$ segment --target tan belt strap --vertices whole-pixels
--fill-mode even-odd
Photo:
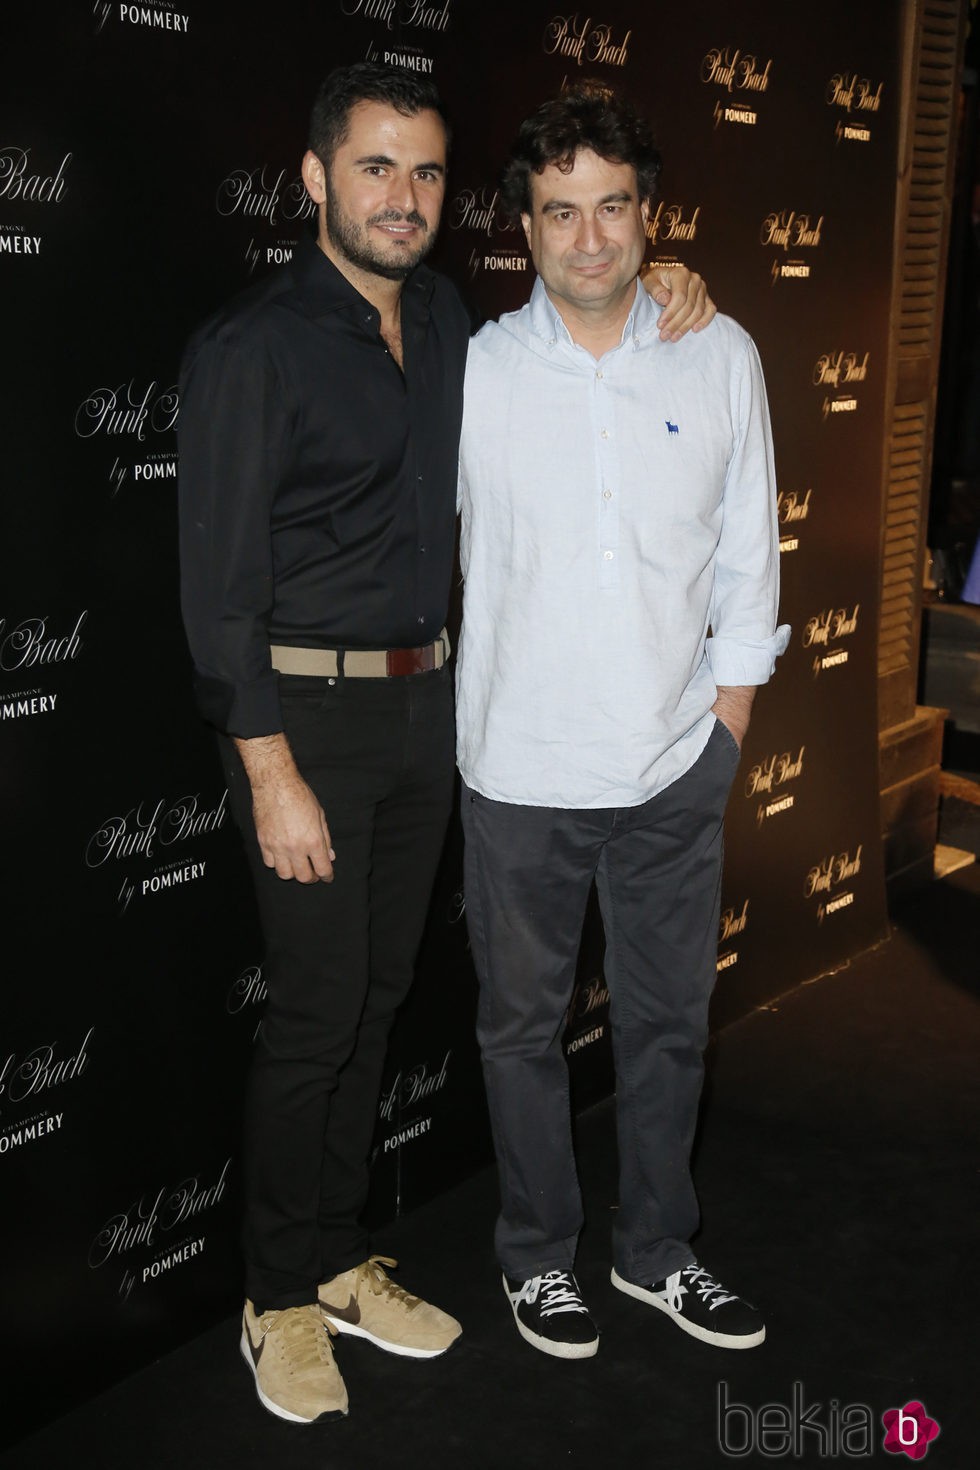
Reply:
[[[439,637],[431,644],[415,649],[373,650],[345,650],[343,664],[343,677],[382,678],[440,668],[447,662],[451,645],[445,628]],[[340,677],[338,650],[280,645],[272,645],[270,651],[273,669],[282,674],[315,677]]]

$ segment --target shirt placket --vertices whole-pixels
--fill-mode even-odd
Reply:
[[[597,553],[598,557],[600,588],[617,588],[620,581],[620,505],[622,486],[620,455],[616,430],[615,397],[607,368],[600,365],[594,369],[592,389],[595,436],[595,455],[599,504]]]
[[[415,594],[415,623],[419,645],[427,644],[437,636],[440,628],[428,625],[421,609],[427,606],[431,595],[429,583],[432,578],[430,548],[436,530],[431,523],[431,487],[425,482],[420,444],[427,444],[431,435],[423,431],[423,416],[428,414],[428,406],[417,386],[426,379],[422,357],[426,347],[425,321],[417,321],[410,300],[403,303],[404,357],[404,378],[407,400],[416,431],[412,437],[412,462],[410,470],[415,496],[414,582]]]

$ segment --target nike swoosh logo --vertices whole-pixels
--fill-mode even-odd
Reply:
[[[361,1316],[359,1307],[353,1294],[350,1294],[347,1306],[339,1307],[326,1301],[323,1297],[319,1298],[320,1307],[330,1316],[334,1317],[351,1325],[356,1325],[360,1322]]]
[[[254,1364],[257,1368],[265,1346],[265,1337],[261,1339],[257,1347],[252,1340],[251,1333],[247,1325],[245,1335],[247,1339],[250,1353]]]

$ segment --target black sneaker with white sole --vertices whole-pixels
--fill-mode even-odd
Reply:
[[[597,1352],[599,1336],[597,1329],[584,1304],[574,1275],[570,1272],[554,1270],[523,1281],[503,1277],[503,1284],[513,1311],[518,1331],[525,1340],[543,1352],[560,1358],[575,1359],[593,1356]]]
[[[765,1326],[760,1313],[754,1306],[723,1287],[699,1263],[695,1262],[663,1280],[646,1286],[625,1280],[614,1268],[611,1273],[612,1284],[625,1293],[649,1304],[668,1315],[682,1330],[702,1341],[730,1349],[746,1349],[761,1344],[765,1338]]]

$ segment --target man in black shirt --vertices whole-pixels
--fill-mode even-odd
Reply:
[[[360,1224],[386,1042],[396,1010],[408,990],[450,809],[454,776],[453,709],[444,630],[453,558],[457,455],[469,318],[453,286],[420,263],[436,236],[445,184],[447,134],[435,88],[414,74],[362,62],[330,74],[317,96],[302,177],[318,209],[318,233],[284,270],[246,293],[195,334],[182,369],[180,430],[182,599],[200,709],[219,732],[232,805],[247,845],[266,945],[267,1010],[256,1043],[245,1116],[245,1304],[241,1345],[263,1405],[283,1419],[304,1422],[347,1414],[347,1396],[329,1336],[349,1332],[403,1356],[432,1357],[446,1350],[461,1332],[457,1321],[391,1282]],[[703,287],[684,273],[670,315],[680,331],[704,313]]]

